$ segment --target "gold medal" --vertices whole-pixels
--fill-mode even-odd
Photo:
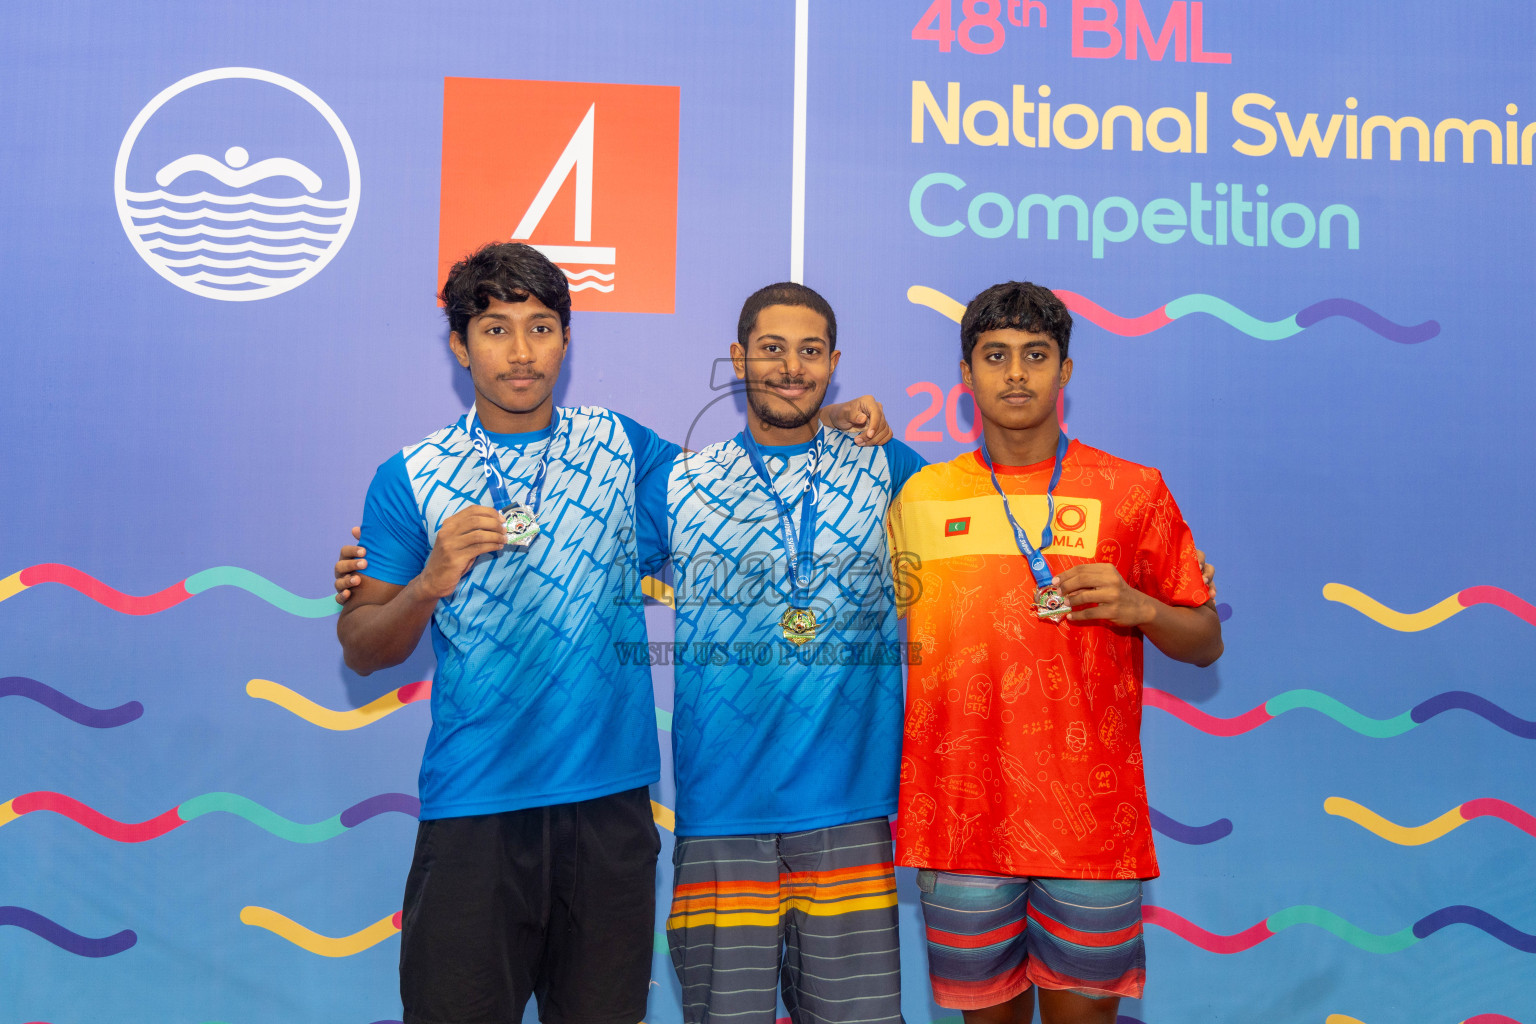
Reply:
[[[817,627],[816,614],[810,609],[789,608],[782,617],[780,623],[784,638],[794,644],[801,645],[815,639]]]

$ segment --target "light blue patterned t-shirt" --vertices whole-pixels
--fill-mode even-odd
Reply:
[[[600,408],[560,409],[551,428],[529,434],[489,435],[511,497],[530,505],[532,484],[547,447],[548,466],[538,516],[542,532],[525,551],[513,548],[478,558],[450,597],[439,602],[430,628],[437,661],[431,698],[432,723],[419,780],[422,819],[482,814],[584,800],[657,782],[659,759],[650,675],[647,665],[621,663],[618,650],[646,640],[638,566],[642,551],[650,561],[659,541],[635,520],[635,495],[648,474],[662,480],[679,449],[628,418]],[[368,492],[362,530],[370,577],[402,586],[421,572],[443,521],[469,505],[491,505],[485,474],[462,419],[398,453],[380,467]]]
[[[815,640],[798,646],[785,639],[779,620],[793,603],[786,548],[775,503],[748,458],[740,437],[676,458],[664,485],[653,479],[639,493],[643,519],[666,510],[658,526],[672,559],[676,626],[673,746],[677,788],[676,830],[678,835],[738,835],[797,831],[888,815],[896,808],[902,719],[902,661],[886,532],[887,508],[908,477],[923,465],[921,457],[900,442],[860,449],[848,435],[822,429],[818,462],[817,519],[809,591],[818,622]],[[810,444],[760,448],[775,487],[799,524],[801,499],[812,459]]]

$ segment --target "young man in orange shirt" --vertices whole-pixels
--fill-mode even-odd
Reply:
[[[897,863],[918,868],[935,1001],[963,1011],[967,1024],[1028,1024],[1038,988],[1044,1024],[1113,1024],[1120,996],[1140,997],[1145,976],[1140,914],[1141,880],[1157,876],[1139,742],[1143,636],[1170,658],[1205,666],[1223,652],[1219,621],[1201,572],[1191,534],[1159,473],[1065,438],[1056,416],[1058,394],[1071,378],[1070,313],[1049,289],[1013,281],[989,288],[970,302],[961,323],[962,373],[983,423],[983,447],[913,475],[890,512],[892,548],[905,582],[909,641],[922,649],[909,671],[897,839]]]

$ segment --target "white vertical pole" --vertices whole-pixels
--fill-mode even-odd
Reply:
[[[795,36],[794,103],[792,169],[790,280],[797,283],[804,283],[805,189],[808,69],[808,16],[809,0],[795,0],[796,21]]]

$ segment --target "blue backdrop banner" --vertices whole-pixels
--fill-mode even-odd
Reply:
[[[876,394],[900,437],[934,461],[974,448],[980,429],[958,371],[959,310],[989,283],[1024,278],[1053,287],[1077,317],[1063,419],[1083,442],[1160,469],[1217,570],[1227,654],[1204,671],[1147,652],[1143,741],[1162,877],[1147,886],[1148,989],[1121,1017],[1145,1024],[1536,1024],[1536,690],[1536,550],[1530,541],[1536,364],[1520,295],[1536,284],[1536,14],[1527,4],[1255,4],[1224,0],[950,0],[707,2],[118,4],[13,0],[0,11],[5,340],[0,374],[0,1020],[360,1024],[398,1020],[399,905],[415,830],[432,654],[363,679],[342,665],[329,572],[379,462],[461,414],[472,396],[434,295],[448,263],[493,238],[538,243],[571,278],[576,309],[558,403],[608,406],[695,450],[739,431],[745,406],[725,359],[742,299],[762,284],[799,277],[830,299],[842,327],[833,399]],[[904,1016],[916,1024],[956,1017],[932,1003],[914,878],[900,871]],[[651,794],[665,841],[656,885],[661,916],[671,895],[671,668],[660,655],[652,671],[664,778]],[[648,1021],[683,1017],[659,919]],[[650,641],[672,639],[671,609],[648,601]]]

